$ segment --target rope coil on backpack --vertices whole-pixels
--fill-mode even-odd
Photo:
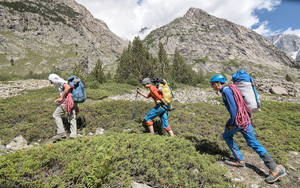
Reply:
[[[68,114],[70,115],[71,113],[71,111],[73,107],[73,104],[72,95],[70,91],[67,95],[67,96],[65,100],[65,108]]]
[[[229,84],[229,88],[232,90],[236,104],[237,108],[237,112],[235,120],[235,124],[241,129],[246,129],[246,128],[248,124],[251,124],[252,115],[252,111],[250,109],[246,104],[236,85],[232,84]]]

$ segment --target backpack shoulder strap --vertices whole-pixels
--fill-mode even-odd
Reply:
[[[223,90],[222,91],[222,96],[223,100],[227,101],[226,97],[224,95],[224,91],[225,89],[229,89],[229,87],[225,86]]]

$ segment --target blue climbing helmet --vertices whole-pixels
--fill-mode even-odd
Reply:
[[[222,75],[219,74],[215,75],[211,78],[210,83],[220,81],[218,82],[225,83],[225,77]]]

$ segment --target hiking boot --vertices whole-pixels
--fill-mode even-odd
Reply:
[[[246,166],[244,161],[233,161],[225,160],[225,163],[231,166],[239,167],[244,168],[246,167],[244,166]]]
[[[62,135],[56,135],[51,138],[55,140],[58,139],[66,139],[68,137],[66,135],[60,136]]]
[[[274,170],[270,170],[270,175],[264,180],[268,183],[272,183],[278,180],[278,179],[287,175],[284,170],[282,170],[278,165],[277,168]]]

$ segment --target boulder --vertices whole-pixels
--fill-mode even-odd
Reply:
[[[97,128],[95,132],[95,135],[101,135],[99,136],[103,135],[105,130],[101,128]]]
[[[132,186],[132,188],[152,188],[150,187],[149,186],[145,184],[141,184],[134,182]]]
[[[16,150],[24,148],[27,148],[27,142],[22,135],[19,135],[19,136],[15,138],[7,145],[6,144],[6,148],[12,150]]]
[[[284,95],[288,95],[288,93],[286,89],[282,87],[278,86],[274,86],[276,87],[272,87],[270,90],[271,93],[273,94]]]

